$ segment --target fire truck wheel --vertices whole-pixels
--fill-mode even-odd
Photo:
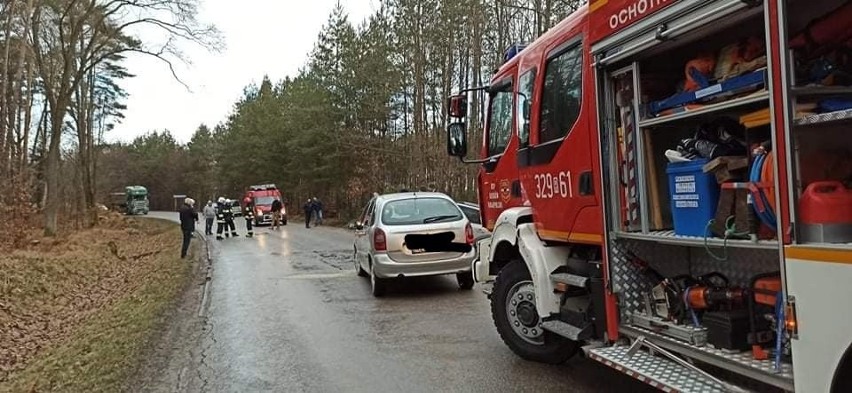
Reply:
[[[492,293],[491,302],[492,317],[498,332],[505,344],[516,354],[524,359],[549,364],[559,364],[563,363],[576,354],[579,348],[578,343],[542,329],[535,304],[535,296],[533,283],[524,262],[516,260],[505,266],[497,276]]]
[[[472,272],[467,272],[463,273],[457,273],[457,280],[460,288],[464,290],[469,290],[473,288],[475,282],[473,277]]]

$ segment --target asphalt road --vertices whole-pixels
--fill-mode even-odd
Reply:
[[[370,293],[369,280],[356,276],[353,260],[353,235],[346,230],[322,227],[308,229],[296,222],[274,232],[265,227],[258,229],[254,238],[242,237],[209,242],[214,265],[203,332],[191,340],[170,344],[173,351],[192,353],[189,365],[170,365],[181,369],[162,373],[162,378],[179,379],[149,386],[151,390],[165,390],[164,385],[184,391],[246,392],[263,391],[298,392],[485,392],[508,391],[632,392],[653,391],[648,386],[580,356],[559,367],[527,362],[513,355],[500,339],[493,326],[487,299],[477,287],[472,291],[459,290],[454,276],[408,279],[394,283],[386,297],[377,300]],[[155,217],[177,219],[177,213],[153,213]],[[237,219],[238,233],[245,235],[244,221]]]

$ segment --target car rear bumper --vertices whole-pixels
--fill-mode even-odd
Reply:
[[[428,276],[471,272],[471,263],[475,257],[475,252],[472,251],[457,258],[425,262],[408,262],[404,263],[396,262],[391,259],[385,254],[377,254],[373,256],[373,268],[377,277],[384,278],[390,278],[403,276],[407,277]]]

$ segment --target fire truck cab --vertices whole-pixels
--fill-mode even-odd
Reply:
[[[852,122],[852,2],[844,0],[592,0],[526,47],[512,47],[490,84],[483,143],[477,163],[483,164],[479,187],[481,208],[498,209],[502,181],[520,201],[493,212],[493,236],[480,242],[473,273],[490,297],[492,314],[498,333],[511,350],[527,360],[562,363],[582,349],[586,356],[666,391],[734,391],[776,389],[800,392],[852,392],[852,315],[841,302],[852,297]],[[467,152],[467,92],[449,98],[448,154],[463,158]]]

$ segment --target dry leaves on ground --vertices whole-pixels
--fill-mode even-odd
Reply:
[[[62,238],[32,242],[29,248],[0,255],[0,384],[8,380],[12,374],[23,369],[42,353],[62,345],[97,313],[125,300],[158,276],[165,258],[171,263],[176,263],[180,244],[179,232],[174,224],[156,220],[132,219],[116,216],[107,216],[98,228],[73,233]]]

